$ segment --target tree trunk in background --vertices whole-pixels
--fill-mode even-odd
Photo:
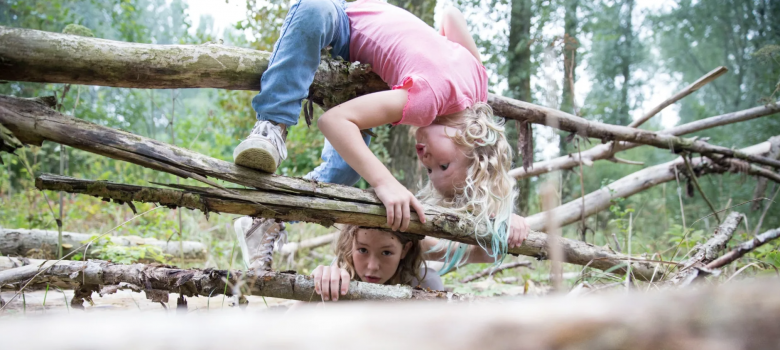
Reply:
[[[410,133],[410,126],[406,125],[399,125],[391,128],[388,137],[385,143],[389,158],[388,168],[404,186],[410,189],[413,193],[419,190],[418,184],[423,180],[423,169],[418,160],[415,149],[416,141],[413,134]],[[388,3],[405,9],[424,21],[424,22],[433,27],[434,21],[434,9],[436,5],[436,0],[389,0]]]
[[[621,74],[623,78],[623,82],[621,88],[621,98],[619,110],[615,124],[620,125],[627,125],[631,122],[628,92],[631,81],[631,65],[633,60],[632,53],[632,46],[634,38],[634,33],[632,23],[632,15],[635,5],[634,0],[624,0],[621,10],[621,15],[622,43],[619,45],[623,48],[618,51],[620,55]]]
[[[562,97],[560,109],[571,114],[578,115],[575,109],[574,92],[573,85],[576,80],[577,54],[577,48],[579,47],[578,32],[579,25],[577,12],[580,0],[564,0],[565,11],[564,24],[564,28],[565,32],[562,52],[564,65],[564,75],[562,83]],[[565,135],[561,134],[559,144],[560,154],[564,155],[569,153],[564,139]]]
[[[508,79],[509,95],[513,98],[528,102],[532,100],[530,83],[531,69],[531,52],[530,48],[531,40],[530,32],[532,13],[532,0],[513,0],[511,10],[508,55]],[[519,196],[516,202],[518,213],[524,216],[528,214],[531,188],[529,179],[520,179],[518,183]],[[519,150],[516,146],[515,164],[522,164]],[[523,154],[522,157],[533,157],[533,153],[528,155]]]

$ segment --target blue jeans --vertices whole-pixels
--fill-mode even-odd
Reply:
[[[320,62],[321,52],[327,46],[332,47],[332,56],[339,56],[348,61],[349,57],[350,27],[345,10],[348,4],[343,0],[300,0],[291,6],[281,30],[280,36],[274,47],[267,70],[261,75],[261,92],[252,99],[252,106],[257,114],[257,120],[266,120],[291,126],[297,124],[301,110],[302,100],[308,96],[309,89]],[[361,178],[343,159],[326,139],[322,154],[323,163],[303,178],[352,186]],[[369,144],[371,136],[364,136],[364,141]]]

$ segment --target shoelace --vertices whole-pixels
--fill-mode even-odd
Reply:
[[[269,230],[271,225],[281,225],[279,231],[266,235],[263,239],[257,253],[258,258],[257,261],[261,262],[261,266],[269,270],[271,269],[274,246],[279,250],[287,243],[287,232],[283,223],[277,223],[274,219],[254,218],[252,225],[247,232],[251,232],[254,234],[263,234]],[[262,232],[254,232],[257,230],[268,221],[269,223],[267,228],[259,230]]]
[[[287,158],[287,150],[281,132],[281,128],[268,121],[258,121],[256,123],[247,139],[255,137],[268,139],[277,149],[280,155],[280,161]]]

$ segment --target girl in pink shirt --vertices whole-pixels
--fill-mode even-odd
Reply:
[[[511,159],[511,150],[505,137],[503,123],[495,119],[487,103],[487,75],[474,42],[467,30],[465,20],[458,10],[446,10],[440,32],[436,31],[407,11],[378,0],[361,0],[348,4],[341,0],[301,0],[291,7],[261,82],[261,92],[252,100],[258,121],[248,138],[241,143],[234,152],[235,163],[273,173],[286,155],[284,140],[287,126],[297,125],[302,99],[306,97],[319,63],[321,50],[329,46],[334,56],[371,64],[374,71],[393,89],[358,97],[330,109],[319,118],[318,125],[327,140],[323,154],[323,163],[305,178],[352,185],[362,176],[371,186],[387,210],[387,224],[394,230],[406,231],[414,209],[422,223],[426,222],[422,202],[448,207],[455,211],[474,215],[477,228],[484,225],[489,234],[477,237],[494,259],[504,255],[508,247],[519,246],[529,231],[523,219],[512,213],[515,195],[514,180],[508,175]],[[427,169],[429,180],[417,198],[394,178],[388,169],[372,154],[367,145],[370,139],[361,135],[361,131],[385,124],[405,124],[419,127],[416,132],[418,158]],[[444,256],[450,268],[463,259],[469,248],[448,243]],[[262,218],[257,220],[239,241],[260,233]]]

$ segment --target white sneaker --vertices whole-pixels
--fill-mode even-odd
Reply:
[[[284,136],[283,135],[286,130],[286,125],[277,125],[269,121],[257,121],[249,136],[238,145],[233,154],[235,164],[263,171],[269,173],[274,173],[282,161],[287,158],[287,153]]]
[[[247,267],[252,270],[261,270],[270,271],[272,266],[272,255],[275,245],[278,252],[287,241],[287,232],[284,223],[273,219],[255,218],[246,216],[238,219],[234,224],[234,229],[238,239],[244,261]]]

